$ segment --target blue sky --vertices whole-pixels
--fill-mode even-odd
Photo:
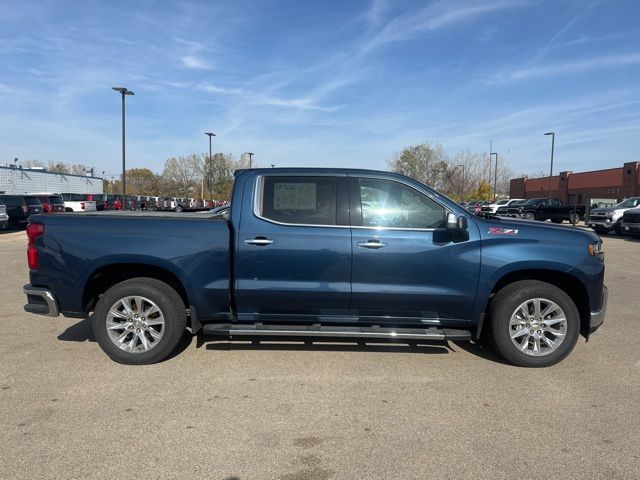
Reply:
[[[548,169],[549,139],[543,132],[556,131],[556,169],[579,171],[617,166],[640,158],[640,1],[521,0],[369,1],[102,1],[1,1],[0,29],[0,163],[19,158],[83,163],[116,175],[120,167],[120,98],[110,87],[123,84],[137,94],[127,99],[127,166],[161,169],[167,157],[208,151],[207,131],[215,131],[214,150],[229,153],[255,152],[255,161],[264,166],[338,166],[386,169],[386,160],[405,146],[430,141],[442,144],[450,155],[464,149],[487,152],[490,142],[516,173]]]

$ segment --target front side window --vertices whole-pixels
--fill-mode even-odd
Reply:
[[[410,187],[397,182],[385,180],[361,178],[359,182],[360,197],[362,212],[362,226],[370,227],[411,228],[424,229],[443,228],[445,224],[445,212],[443,207],[428,197]]]
[[[286,177],[266,176],[263,181],[262,198],[260,209],[260,216],[278,222],[290,224],[315,225],[337,225],[336,179],[331,177]]]

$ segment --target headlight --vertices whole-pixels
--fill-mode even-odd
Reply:
[[[588,251],[591,256],[596,256],[602,259],[604,259],[604,253],[602,250],[602,242],[598,241],[591,243],[588,244]]]

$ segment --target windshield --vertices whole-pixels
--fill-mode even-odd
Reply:
[[[38,198],[32,197],[25,197],[25,200],[28,205],[35,206],[40,206],[41,204],[40,200]]]
[[[634,208],[640,206],[640,197],[636,197],[634,198],[630,198],[616,205],[616,207],[621,208]]]
[[[507,204],[509,200],[501,200],[497,202],[496,201],[496,205],[503,205]]]

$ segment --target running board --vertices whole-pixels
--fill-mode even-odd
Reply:
[[[315,325],[305,326],[237,324],[204,324],[202,330],[205,335],[217,335],[234,337],[257,336],[292,337],[315,337],[379,339],[461,341],[471,340],[472,336],[470,331],[457,329],[439,328],[398,328],[343,326],[325,326]]]

